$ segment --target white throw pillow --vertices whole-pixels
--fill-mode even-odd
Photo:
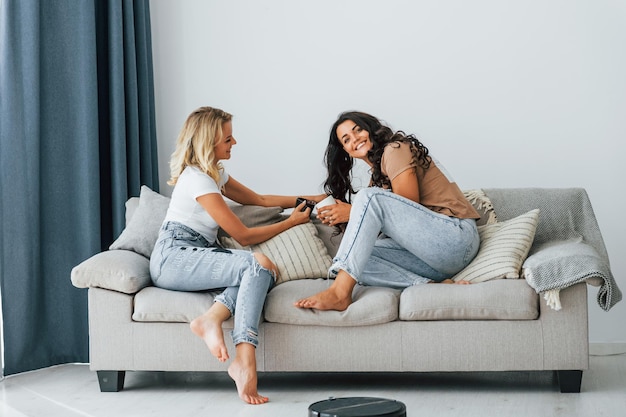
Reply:
[[[291,228],[264,242],[254,245],[243,247],[231,237],[222,237],[221,242],[224,247],[235,249],[246,249],[261,253],[269,257],[277,266],[279,274],[276,284],[282,283],[293,280],[309,278],[321,278],[326,277],[332,260],[322,240],[318,237],[316,227],[311,223],[306,223]]]
[[[455,282],[462,280],[474,283],[503,278],[519,278],[522,264],[526,258],[533,242],[538,222],[539,209],[535,209],[512,219],[482,226],[478,226],[480,237],[480,247],[478,253],[472,262],[465,268],[452,278]]]

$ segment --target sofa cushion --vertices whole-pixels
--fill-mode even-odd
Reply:
[[[153,191],[145,185],[141,187],[138,205],[126,227],[115,241],[110,245],[109,249],[121,249],[133,251],[146,257],[150,258],[152,251],[157,240],[160,228],[169,206],[170,199]]]
[[[152,286],[145,288],[136,294],[134,300],[134,310],[132,316],[133,321],[146,322],[190,322],[207,311],[212,306],[215,296],[220,292],[184,292],[168,290]],[[233,328],[233,319],[232,317],[225,323],[224,327],[229,328]]]
[[[310,309],[303,309],[295,307],[293,303],[298,300],[317,293],[325,289],[330,285],[331,281],[326,279],[317,279],[315,280],[301,280],[288,282],[273,288],[267,296],[265,311],[265,320],[269,322],[300,325],[333,326],[337,327],[348,326],[365,326],[385,323],[397,320],[398,316],[398,306],[400,291],[388,288],[356,286],[353,292],[353,303],[344,312],[334,311],[322,311]]]
[[[160,194],[143,185],[141,189],[139,198],[131,197],[126,203],[126,226],[120,235],[111,245],[108,249],[121,249],[133,251],[146,257],[150,257],[169,206],[170,198]],[[247,227],[253,227],[275,223],[284,219],[281,207],[264,207],[248,205],[241,205],[234,203],[228,203],[231,209]],[[220,228],[217,236],[229,236]]]
[[[400,299],[399,318],[406,321],[429,320],[530,320],[537,319],[539,315],[539,298],[535,291],[523,280],[495,280],[470,285],[436,284],[426,284],[409,287],[402,292]]]
[[[276,223],[285,219],[283,212],[283,208],[279,207],[266,207],[251,205],[240,205],[236,203],[229,202],[228,205],[233,212],[242,222],[247,227],[255,227],[272,224]],[[230,235],[219,227],[218,232],[218,239],[225,237],[230,237]]]
[[[539,209],[535,209],[510,220],[486,225],[478,226],[480,237],[480,248],[474,260],[465,268],[453,277],[454,281],[466,281],[477,283],[500,278],[519,278],[521,267],[532,245],[538,222]]]
[[[332,260],[325,245],[317,235],[317,228],[311,223],[305,223],[291,228],[264,242],[249,246],[240,246],[233,238],[225,237],[220,240],[225,248],[246,249],[262,253],[270,258],[276,265],[279,272],[276,284],[281,284],[291,280],[326,277]]]
[[[75,287],[82,288],[97,287],[112,290],[129,294],[133,294],[145,287],[152,284],[149,269],[149,260],[143,256],[132,251],[122,250],[109,250],[97,254],[89,258],[73,268],[71,272],[71,281]]]
[[[312,218],[311,223],[316,227],[318,235],[323,242],[327,249],[329,255],[332,259],[335,255],[341,242],[343,235],[343,233],[339,231],[339,228],[330,226],[323,224],[320,220],[316,218]]]

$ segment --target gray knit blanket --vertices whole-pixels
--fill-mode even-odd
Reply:
[[[611,272],[608,256],[587,192],[581,188],[554,189],[540,188],[519,188],[517,189],[484,189],[486,195],[490,198],[499,221],[511,219],[536,208],[540,209],[539,221],[533,245],[523,265],[523,276],[535,291],[543,295],[549,306],[555,309],[560,309],[559,291],[572,285],[583,282],[599,287],[597,302],[603,310],[608,311],[622,299],[622,294]]]

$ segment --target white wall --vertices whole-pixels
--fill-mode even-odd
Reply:
[[[226,166],[233,176],[258,192],[299,194],[320,192],[324,174],[322,159],[329,128],[340,111],[355,109],[369,112],[387,121],[392,127],[416,134],[448,168],[463,189],[498,187],[585,187],[590,195],[609,253],[613,272],[622,290],[626,292],[626,257],[623,252],[626,163],[626,2],[615,0],[534,0],[522,1],[482,0],[376,1],[372,0],[262,1],[151,0],[161,191],[168,195],[168,161],[179,129],[190,112],[200,105],[217,106],[234,114],[234,134],[239,142]],[[606,313],[596,303],[597,288],[589,286],[590,336],[591,342],[626,342],[626,300]]]

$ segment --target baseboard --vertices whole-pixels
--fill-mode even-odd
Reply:
[[[589,354],[592,356],[606,356],[622,354],[626,354],[626,343],[589,343]]]

